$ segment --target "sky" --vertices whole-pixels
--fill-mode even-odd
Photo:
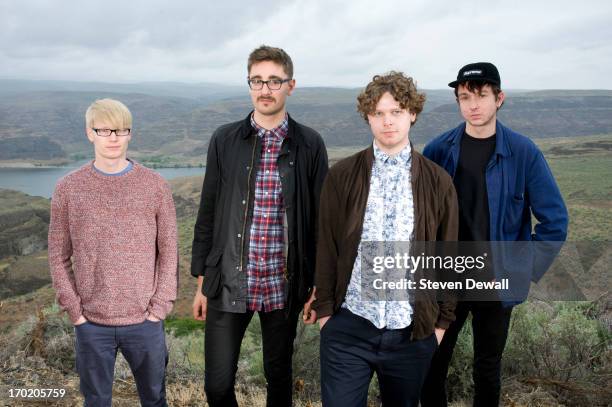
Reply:
[[[340,0],[282,1],[206,1],[108,0],[104,1],[42,0],[0,0],[0,78],[121,82],[175,81],[193,83],[205,82],[238,85],[245,83],[247,58],[250,51],[262,44],[282,47],[292,58],[298,86],[325,86],[362,87],[376,74],[398,69],[412,76],[423,89],[443,89],[455,78],[460,67],[470,62],[491,61],[500,69],[503,89],[612,89],[612,2],[608,0],[567,1],[563,0],[526,1],[498,0],[413,0],[391,1]]]

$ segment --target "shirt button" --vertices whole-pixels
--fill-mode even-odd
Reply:
[[[250,168],[250,166],[246,166],[246,169],[249,170]]]
[[[232,305],[236,305],[236,301],[232,301]]]
[[[266,174],[269,174],[270,171],[268,170],[266,170]]]
[[[272,151],[269,149],[266,151],[269,153]]]
[[[243,199],[242,204],[245,205],[246,203],[245,199],[244,201]]]
[[[263,217],[266,218],[267,218],[267,214],[264,214]]]
[[[237,237],[240,238],[241,236],[240,232],[239,234],[238,232]]]

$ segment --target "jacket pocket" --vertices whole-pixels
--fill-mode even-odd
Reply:
[[[505,213],[504,220],[504,227],[503,229],[505,233],[517,233],[521,229],[524,209],[525,207],[525,201],[523,193],[517,193],[509,199]]]
[[[209,254],[205,261],[205,269],[204,280],[202,286],[202,293],[208,298],[215,298],[220,294],[222,287],[222,276],[220,264],[223,252],[223,249],[219,248],[213,248]]]

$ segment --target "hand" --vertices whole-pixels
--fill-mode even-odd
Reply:
[[[316,289],[314,286],[312,292],[308,300],[304,305],[303,310],[303,320],[304,324],[310,325],[315,323],[317,316],[316,312],[312,307],[312,302],[316,299],[315,295]]]
[[[445,333],[445,329],[439,328],[435,328],[435,333],[438,345],[440,345],[441,342]]]
[[[83,324],[89,321],[82,315],[81,315],[74,324],[74,326],[78,326]]]
[[[331,315],[329,316],[323,317],[319,319],[318,319],[320,330],[322,330],[324,326],[328,321],[330,319]]]
[[[152,322],[159,322],[160,320],[160,319],[151,314],[149,314],[146,319]]]
[[[198,288],[195,294],[192,306],[193,315],[194,319],[204,321],[206,320],[207,306],[207,297],[202,294],[201,289],[203,280],[203,276],[198,276]]]

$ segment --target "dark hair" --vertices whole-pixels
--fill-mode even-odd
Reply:
[[[262,45],[250,53],[248,60],[247,69],[249,74],[252,66],[253,65],[260,62],[271,61],[276,63],[282,66],[289,79],[293,79],[293,64],[290,56],[283,50],[284,49]]]
[[[406,109],[411,113],[418,115],[423,109],[426,98],[425,94],[417,92],[416,84],[411,77],[407,77],[401,72],[392,71],[383,75],[375,75],[372,80],[361,93],[357,98],[358,102],[357,109],[364,119],[368,122],[368,115],[373,113],[376,109],[376,106],[384,93],[388,92],[399,102],[401,109]]]
[[[490,82],[482,81],[467,81],[457,85],[454,89],[454,93],[456,98],[458,98],[458,88],[462,85],[466,87],[469,92],[479,94],[482,92],[482,88],[489,84],[493,93],[495,97],[495,100],[498,100],[499,95],[502,91],[499,85]],[[502,103],[497,110],[499,110],[503,105],[503,101]]]

